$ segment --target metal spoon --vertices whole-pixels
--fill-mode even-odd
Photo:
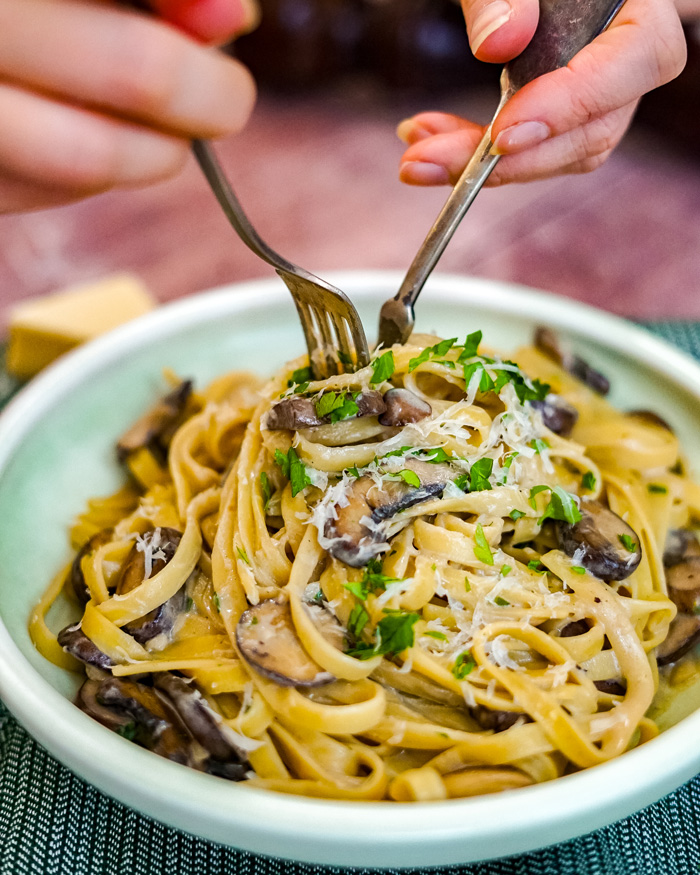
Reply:
[[[378,342],[386,347],[399,343],[405,343],[413,330],[415,301],[459,224],[501,156],[492,153],[491,128],[494,120],[508,100],[523,86],[541,75],[566,65],[576,53],[607,28],[623,4],[625,0],[540,0],[540,21],[532,40],[523,52],[505,66],[501,78],[501,98],[494,118],[414,259],[397,294],[383,305],[380,314]]]

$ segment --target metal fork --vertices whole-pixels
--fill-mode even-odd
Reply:
[[[623,4],[625,0],[540,0],[540,21],[533,39],[521,54],[505,66],[501,78],[501,97],[493,121],[508,100],[523,86],[541,75],[566,65],[576,53],[606,29]],[[396,296],[385,302],[380,313],[378,343],[386,347],[407,341],[415,323],[414,304],[429,276],[468,209],[499,160],[499,156],[492,151],[491,130],[493,120],[416,255]]]
[[[370,358],[366,336],[357,310],[342,291],[283,258],[264,242],[251,224],[226,177],[209,141],[194,140],[192,146],[194,154],[218,201],[231,224],[243,242],[257,255],[272,266],[290,290],[300,318],[308,350],[311,369],[315,379],[324,379],[335,374],[356,370],[369,364]]]

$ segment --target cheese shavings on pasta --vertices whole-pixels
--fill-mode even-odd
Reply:
[[[700,622],[676,645],[678,617],[691,618],[692,611],[668,597],[666,576],[698,546],[691,529],[700,511],[699,489],[685,474],[677,439],[654,415],[622,414],[570,371],[590,381],[578,358],[528,346],[516,353],[517,364],[483,347],[477,331],[462,342],[414,334],[408,344],[379,352],[366,369],[315,382],[304,358],[292,362],[265,385],[248,373],[227,374],[200,393],[181,383],[120,440],[119,455],[130,474],[129,484],[113,497],[92,501],[71,532],[76,557],[52,583],[31,618],[30,631],[38,650],[62,667],[87,673],[77,703],[84,711],[124,737],[190,767],[279,792],[344,799],[427,800],[469,796],[526,786],[599,764],[654,736],[658,729],[647,715],[658,687],[658,661],[672,662],[698,638]],[[45,617],[55,601],[68,598],[75,605],[76,621],[55,635]],[[670,537],[683,542],[679,556],[663,559]]]

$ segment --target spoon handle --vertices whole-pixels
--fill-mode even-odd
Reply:
[[[499,160],[499,156],[492,154],[491,128],[492,121],[416,255],[395,297],[385,302],[380,313],[378,343],[386,347],[406,342],[413,328],[415,319],[413,307],[424,285],[464,216]],[[625,0],[540,0],[540,21],[534,36],[525,50],[505,66],[501,79],[501,99],[494,115],[494,120],[505,104],[517,90],[537,77],[567,64],[576,53],[606,29],[623,4]]]

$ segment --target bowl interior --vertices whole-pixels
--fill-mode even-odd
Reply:
[[[689,754],[663,775],[654,764],[652,746],[622,757],[631,759],[645,755],[650,762],[636,796],[617,789],[606,808],[582,791],[576,803],[557,801],[557,785],[533,788],[553,801],[521,815],[522,830],[515,829],[506,846],[490,839],[466,841],[472,831],[458,815],[459,806],[471,806],[471,823],[477,825],[475,802],[452,802],[449,817],[441,822],[442,838],[436,822],[418,817],[413,824],[423,841],[418,855],[414,839],[398,847],[398,811],[383,809],[390,838],[363,849],[353,832],[367,814],[352,815],[345,844],[341,837],[324,845],[300,816],[294,843],[282,847],[264,835],[279,837],[280,824],[254,834],[242,824],[240,807],[219,814],[218,826],[207,829],[207,821],[217,820],[199,794],[214,802],[224,792],[207,778],[164,762],[152,768],[189,794],[189,804],[170,809],[164,802],[165,787],[152,790],[150,799],[121,790],[113,774],[127,747],[74,709],[58,707],[48,688],[71,700],[80,680],[48,663],[35,651],[26,629],[29,612],[52,576],[70,557],[67,534],[71,521],[91,496],[107,494],[123,481],[112,450],[118,435],[164,391],[163,367],[202,383],[225,371],[244,368],[266,376],[303,350],[303,340],[291,298],[278,280],[246,284],[193,298],[162,309],[65,358],[23,392],[0,418],[0,564],[0,616],[18,653],[8,646],[0,650],[0,692],[16,715],[59,757],[107,791],[173,824],[259,851],[327,863],[398,866],[442,864],[522,851],[586,831],[638,808],[630,799],[650,802],[700,768],[700,754]],[[435,276],[417,306],[417,329],[452,337],[483,329],[485,343],[507,353],[531,340],[533,327],[546,322],[574,341],[577,350],[612,379],[611,402],[622,408],[644,407],[655,410],[675,428],[697,475],[700,471],[700,367],[642,331],[614,318],[563,300],[499,283]],[[332,277],[356,302],[372,336],[380,303],[399,286],[398,275],[351,273]],[[91,770],[67,755],[65,746],[42,734],[40,723],[52,710],[58,733],[71,732],[88,747],[96,738],[107,753],[104,764]],[[286,813],[313,810],[321,819],[338,806],[287,797],[276,801],[262,800]],[[686,688],[662,720],[668,725],[700,705],[699,686]],[[157,758],[128,746],[139,768]],[[534,828],[546,811],[550,819],[545,837]],[[617,763],[593,769],[612,780]],[[225,824],[238,823],[240,830],[226,833]],[[491,800],[477,803],[484,812],[494,804]],[[452,839],[444,833],[449,822],[454,824]],[[37,712],[39,700],[45,703],[46,713]],[[190,818],[193,806],[202,816]],[[53,616],[57,629],[64,618]]]

